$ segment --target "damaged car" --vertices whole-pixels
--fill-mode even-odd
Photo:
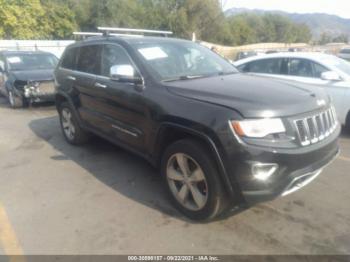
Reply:
[[[9,103],[12,108],[18,108],[25,107],[32,103],[50,101],[54,101],[55,93],[53,72],[58,62],[57,57],[50,53],[39,51],[2,51],[0,54],[0,93],[8,98]]]

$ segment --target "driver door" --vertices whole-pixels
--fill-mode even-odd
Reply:
[[[101,90],[101,100],[99,106],[99,110],[107,126],[110,137],[118,142],[141,151],[145,148],[145,139],[148,122],[147,119],[147,104],[144,97],[143,90],[137,88],[134,84],[126,82],[114,80],[110,78],[111,69],[113,66],[128,65],[133,67],[137,75],[139,72],[125,49],[121,46],[117,44],[104,44],[103,47],[101,59],[101,75],[96,77],[95,89]]]

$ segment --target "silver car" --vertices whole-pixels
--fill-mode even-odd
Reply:
[[[350,61],[350,48],[344,48],[342,49],[341,49],[338,55],[338,57],[346,60]]]
[[[253,57],[234,62],[234,65],[242,72],[257,74],[277,78],[290,80],[322,86],[332,98],[340,123],[350,128],[350,63],[335,56],[321,53],[311,52],[307,53],[300,52],[298,53],[279,53]]]

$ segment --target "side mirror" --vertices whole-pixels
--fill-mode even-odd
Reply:
[[[115,81],[131,83],[136,84],[142,84],[143,82],[142,78],[137,75],[135,70],[133,66],[129,65],[115,65],[110,68],[110,78]]]
[[[321,74],[321,78],[322,80],[333,81],[340,81],[342,80],[341,76],[337,73],[333,71],[328,71],[326,72],[325,72]]]

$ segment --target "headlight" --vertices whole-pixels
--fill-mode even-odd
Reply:
[[[267,136],[267,135],[280,133],[284,133],[286,130],[281,119],[276,118],[274,119],[265,119],[251,120],[235,121],[231,121],[232,128],[233,128],[237,135],[244,137],[258,138],[262,138]]]

